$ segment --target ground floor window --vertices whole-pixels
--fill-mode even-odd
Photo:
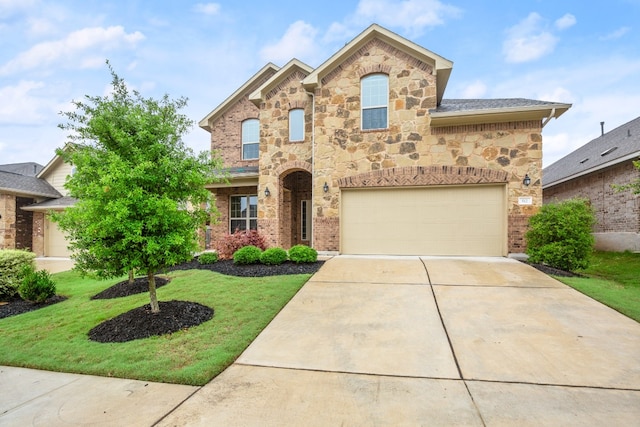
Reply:
[[[230,233],[250,229],[257,230],[257,195],[240,195],[238,196],[231,196],[230,205]]]
[[[306,241],[310,241],[311,219],[311,200],[303,200],[301,203],[301,240]]]

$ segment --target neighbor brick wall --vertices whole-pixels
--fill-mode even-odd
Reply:
[[[624,185],[640,177],[640,173],[633,165],[632,161],[628,161],[554,186],[544,190],[544,204],[578,197],[589,199],[595,211],[597,223],[594,227],[594,232],[640,232],[640,196],[633,195],[631,191],[617,192],[612,188],[611,184]]]
[[[38,256],[44,256],[44,231],[45,213],[41,212],[33,212],[32,240],[32,251]]]
[[[15,249],[16,225],[15,226],[16,210],[16,199],[14,195],[6,194],[0,194],[0,214],[3,218],[0,218],[0,249]]]
[[[33,212],[21,210],[21,208],[35,203],[34,198],[16,197],[16,227],[15,248],[18,249],[31,250],[33,245],[32,243],[33,227]]]

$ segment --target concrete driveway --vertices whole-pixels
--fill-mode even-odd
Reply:
[[[334,257],[323,266],[230,368],[201,389],[158,424],[162,426],[280,426],[284,425],[325,426],[342,425],[408,426],[421,425],[524,426],[640,425],[640,324],[606,307],[518,261],[499,258],[369,257]]]

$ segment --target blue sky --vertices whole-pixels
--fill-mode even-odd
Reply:
[[[611,0],[604,2],[541,0],[441,0],[379,0],[304,2],[284,0],[269,2],[251,0],[227,2],[84,0],[80,1],[0,0],[0,164],[34,161],[45,165],[65,142],[67,133],[56,126],[64,120],[58,112],[71,110],[70,100],[108,93],[110,76],[104,60],[109,59],[116,72],[145,97],[188,97],[189,105],[183,112],[197,123],[267,62],[283,65],[294,57],[315,67],[372,23],[379,24],[454,62],[454,67],[444,98],[528,98],[574,104],[572,108],[557,120],[551,120],[543,130],[543,161],[545,166],[600,135],[600,122],[605,120],[605,132],[640,116],[640,0]],[[196,151],[209,150],[209,134],[195,125],[184,141]]]

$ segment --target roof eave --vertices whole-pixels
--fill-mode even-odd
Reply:
[[[204,188],[211,189],[234,187],[250,187],[258,185],[259,177],[259,173],[239,173],[228,176],[227,180],[206,184]]]
[[[25,190],[5,187],[0,187],[0,193],[11,194],[38,197],[53,198],[62,197],[61,193],[56,195],[50,193],[37,192]]]
[[[250,101],[259,106],[266,93],[275,87],[282,77],[290,73],[297,68],[307,74],[313,72],[313,68],[310,66],[294,58],[281,68],[267,81],[252,93],[248,96]]]
[[[471,110],[448,112],[430,112],[431,122],[431,127],[438,127],[470,124],[491,123],[496,123],[529,120],[541,120],[547,118],[557,118],[570,108],[572,104],[547,104],[543,105],[477,110]]]

